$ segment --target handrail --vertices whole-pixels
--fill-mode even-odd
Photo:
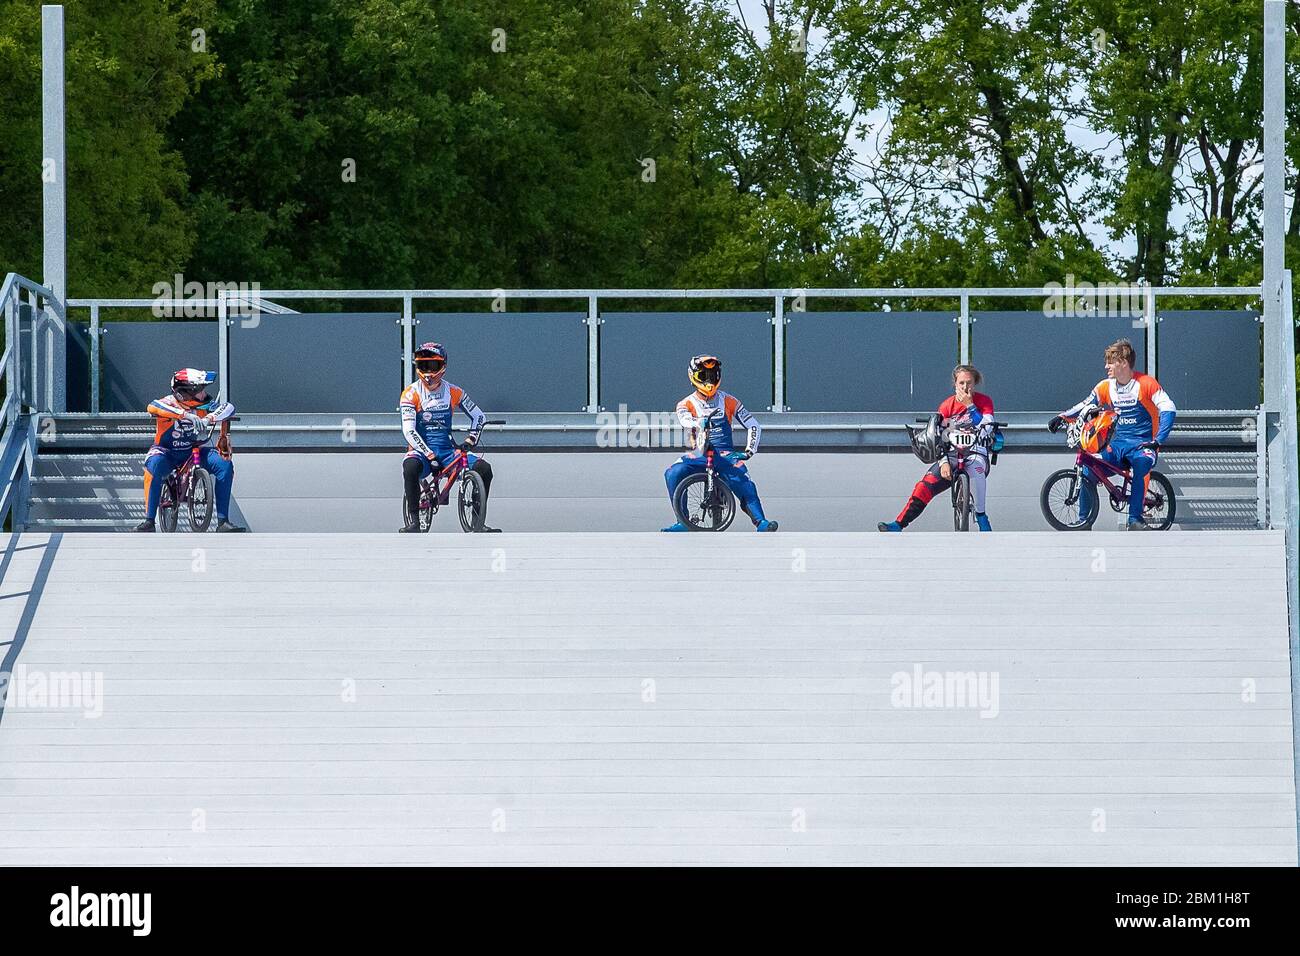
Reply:
[[[630,298],[655,299],[702,299],[717,298],[760,299],[805,297],[824,298],[888,298],[1029,297],[1066,294],[1076,298],[1102,297],[1116,285],[1164,296],[1233,295],[1262,295],[1262,286],[1191,287],[1185,286],[1150,287],[1119,283],[1104,283],[1087,292],[1077,287],[1056,289],[1044,287],[963,287],[844,288],[686,289],[431,289],[323,290],[319,289],[257,290],[256,299],[394,299],[529,298],[588,299],[592,296],[607,299]],[[231,290],[219,292],[218,298],[77,298],[68,300],[68,306],[83,308],[95,305],[103,307],[199,306],[216,307],[220,300],[248,300],[249,294]]]

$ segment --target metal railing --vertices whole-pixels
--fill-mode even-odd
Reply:
[[[587,376],[587,413],[599,413],[600,375],[599,330],[602,300],[731,300],[771,301],[769,323],[774,327],[772,377],[775,402],[768,411],[786,413],[785,326],[809,299],[945,299],[958,301],[953,320],[958,326],[960,360],[969,361],[971,353],[971,299],[1047,298],[1053,290],[1020,287],[948,288],[911,288],[803,289],[527,289],[300,290],[258,290],[255,295],[237,289],[217,290],[217,299],[89,298],[70,299],[67,306],[91,310],[91,413],[99,413],[100,309],[105,308],[214,308],[218,321],[219,381],[224,390],[230,380],[229,326],[233,307],[253,308],[269,314],[290,311],[275,300],[358,300],[400,303],[404,381],[411,379],[415,320],[414,305],[417,300],[566,300],[587,302],[585,357]],[[1260,297],[1261,286],[1215,287],[1141,287],[1142,314],[1134,326],[1144,328],[1148,372],[1158,374],[1158,343],[1155,331],[1157,302],[1159,298],[1221,296]],[[1063,297],[1094,305],[1114,294],[1105,287],[1089,292],[1066,289]],[[787,300],[795,300],[796,308],[787,309]]]
[[[36,319],[48,309],[62,316],[62,310],[52,290],[15,273],[8,273],[0,287],[0,309],[4,314],[5,348],[0,360],[0,375],[4,383],[4,398],[0,408],[0,526],[12,512],[15,528],[24,521],[36,447],[36,431],[31,420],[30,403],[40,403],[42,395],[36,391],[41,379],[37,363],[38,353],[37,341],[42,329]],[[31,346],[25,354],[19,313],[24,297],[33,317],[30,333]],[[43,399],[46,407],[52,407],[54,386],[54,370],[48,360],[45,367]]]

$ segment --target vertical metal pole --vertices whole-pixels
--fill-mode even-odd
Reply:
[[[101,333],[98,303],[92,303],[91,307],[90,350],[90,377],[91,383],[90,410],[92,414],[100,414],[100,352],[101,344],[100,339]]]
[[[401,320],[403,337],[403,373],[402,382],[403,388],[413,380],[413,366],[414,334],[412,296],[403,296],[403,315]]]
[[[971,360],[971,323],[969,309],[969,296],[966,292],[960,295],[959,330],[959,355],[961,364],[969,364]]]
[[[219,395],[223,401],[231,401],[231,385],[229,371],[229,328],[227,294],[227,290],[218,289],[219,378]]]
[[[1157,320],[1155,291],[1153,285],[1147,284],[1144,288],[1144,306],[1145,336],[1147,357],[1146,366],[1146,373],[1153,377],[1158,377],[1156,324]]]
[[[1257,527],[1261,529],[1268,527],[1268,515],[1267,474],[1266,467],[1267,455],[1266,432],[1266,413],[1263,405],[1258,405],[1256,411],[1255,427],[1256,431],[1256,484],[1257,506]]]
[[[49,384],[45,398],[47,411],[56,412],[66,411],[66,242],[64,60],[64,31],[63,8],[58,5],[43,5],[41,9],[42,23],[42,126],[43,284],[53,292],[57,304],[50,314],[33,313],[32,351],[37,347],[39,329],[45,332],[45,357],[48,367]],[[36,383],[32,382],[34,401]]]
[[[1287,395],[1283,390],[1282,356],[1287,346],[1283,339],[1293,337],[1294,328],[1286,328],[1281,298],[1283,284],[1285,219],[1284,205],[1285,87],[1285,5],[1283,0],[1264,0],[1263,124],[1264,159],[1263,178],[1263,274],[1262,293],[1264,317],[1264,404],[1275,422],[1285,403],[1296,401],[1294,391]],[[1279,528],[1286,505],[1287,476],[1293,466],[1285,459],[1280,429],[1269,435],[1268,472],[1271,525]]]
[[[8,362],[9,366],[6,370],[6,399],[12,398],[7,414],[7,426],[13,426],[22,397],[18,379],[20,372],[20,337],[18,333],[17,312],[17,286],[13,286],[10,293],[6,296],[3,304],[7,343],[11,345]]]
[[[598,297],[592,293],[588,298],[588,313],[586,321],[587,327],[588,390],[588,403],[586,412],[594,414],[602,410],[599,404],[599,341],[598,330],[599,318]]]
[[[29,407],[39,410],[41,401],[39,392],[40,378],[39,374],[41,351],[39,347],[36,296],[30,289],[24,289],[29,320],[29,335],[28,340],[31,354],[30,361],[29,377],[27,383],[27,396]]]
[[[784,295],[777,294],[774,301],[773,324],[774,331],[773,346],[773,404],[768,408],[774,412],[781,413],[785,411],[785,332]]]
[[[1283,305],[1284,275],[1285,197],[1284,188],[1286,53],[1286,6],[1283,0],[1264,0],[1263,85],[1263,271],[1262,294],[1264,317],[1264,404],[1267,411],[1278,416],[1278,433],[1267,437],[1270,525],[1286,527],[1288,554],[1294,559],[1293,540],[1288,523],[1288,504],[1296,483],[1294,445],[1288,448],[1286,420],[1294,421],[1294,361],[1289,370],[1283,369],[1284,356],[1294,356],[1294,319]],[[1290,649],[1293,719],[1293,761],[1296,793],[1300,793],[1300,701],[1300,646],[1296,637],[1300,607],[1293,600],[1289,602]],[[1293,560],[1288,569],[1289,597],[1293,595],[1297,567]],[[1300,835],[1300,803],[1298,799],[1296,825]],[[1290,414],[1283,410],[1292,405]],[[1292,383],[1288,391],[1283,384]]]
[[[1280,419],[1281,439],[1278,450],[1284,461],[1282,470],[1286,478],[1284,515],[1275,516],[1274,524],[1283,523],[1287,558],[1288,603],[1294,754],[1297,792],[1300,793],[1300,711],[1300,483],[1297,479],[1297,461],[1296,360],[1291,270],[1282,270],[1282,306],[1280,313],[1286,333],[1279,342],[1283,353],[1278,358],[1282,369],[1280,388],[1284,396]],[[1300,808],[1298,808],[1297,825],[1300,829]]]

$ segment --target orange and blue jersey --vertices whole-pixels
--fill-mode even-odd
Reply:
[[[747,430],[746,450],[753,454],[757,452],[762,429],[756,418],[733,396],[719,389],[710,399],[697,392],[681,400],[676,407],[677,416],[695,448],[702,446],[702,437],[698,434],[704,421],[712,413],[722,411],[721,415],[713,419],[708,428],[708,437],[713,449],[724,454],[734,450],[731,424],[733,420]],[[689,453],[686,457],[692,457],[695,453]]]
[[[174,396],[168,395],[151,402],[146,410],[155,418],[155,433],[150,453],[188,451],[207,442],[211,436],[201,436],[197,429],[198,419],[202,414],[212,421],[219,422],[229,418],[234,414],[234,406],[227,402],[215,402],[193,407],[182,405]]]
[[[1172,429],[1177,411],[1175,404],[1153,376],[1136,372],[1128,383],[1121,385],[1113,378],[1100,382],[1085,400],[1062,413],[1063,418],[1073,418],[1088,404],[1112,408],[1116,411],[1116,426],[1110,445],[1117,448],[1130,447],[1153,441],[1162,444],[1166,441]]]
[[[435,389],[430,389],[418,378],[404,390],[399,403],[403,434],[408,444],[408,457],[436,457],[442,463],[457,449],[451,435],[453,411],[459,409],[471,419],[470,434],[477,438],[481,433],[486,421],[486,415],[466,394],[464,390],[444,380]]]

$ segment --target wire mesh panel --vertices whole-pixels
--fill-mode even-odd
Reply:
[[[934,408],[950,389],[951,371],[960,354],[955,312],[912,311],[908,312],[787,312],[790,321],[786,331],[786,401],[793,411],[908,411]]]
[[[623,404],[633,411],[669,410],[694,390],[687,376],[688,361],[697,354],[712,354],[721,359],[723,370],[722,389],[736,397],[752,411],[767,411],[773,400],[773,350],[771,312],[624,312],[602,313],[600,344],[601,373],[600,404],[612,410]]]
[[[168,393],[172,374],[179,368],[192,367],[214,370],[218,367],[217,321],[169,322],[147,321],[143,322],[106,322],[101,327],[101,372],[102,410],[108,412],[144,412],[149,402]]]
[[[448,349],[447,379],[464,389],[487,412],[578,412],[587,405],[587,332],[585,312],[481,312],[473,313],[418,313],[414,344],[436,340]]]
[[[1157,314],[1158,379],[1179,408],[1214,409],[1252,409],[1262,401],[1261,326],[1258,313],[1252,310],[1159,310]]]
[[[998,411],[1053,412],[1070,406],[1086,397],[1094,386],[1106,377],[1103,358],[1104,349],[1122,337],[1130,341],[1135,351],[1137,370],[1146,370],[1146,328],[1137,319],[1121,316],[1046,316],[1042,310],[972,312],[971,358],[985,379],[980,389],[990,395]]]
[[[395,411],[401,393],[402,353],[400,313],[305,313],[234,318],[230,328],[230,394],[240,412],[267,413],[336,413],[347,414]]]

